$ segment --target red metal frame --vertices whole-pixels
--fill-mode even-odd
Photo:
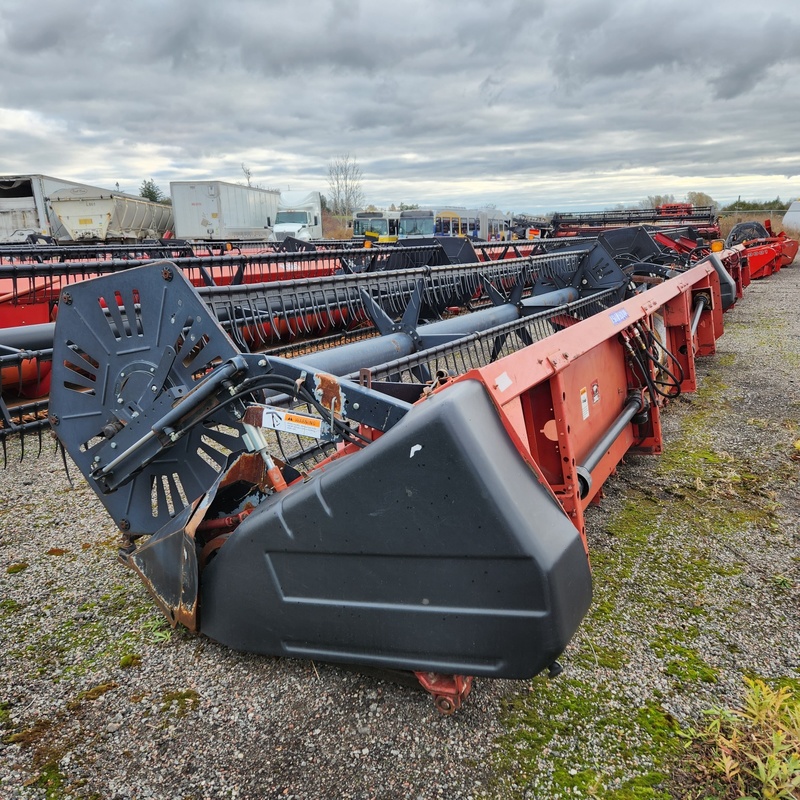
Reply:
[[[437,710],[444,715],[450,715],[459,709],[471,690],[473,682],[473,676],[449,675],[427,672],[415,672],[416,677],[423,688],[432,696]]]
[[[660,453],[662,444],[659,403],[651,407],[647,424],[628,424],[592,471],[592,490],[582,498],[576,469],[623,410],[631,392],[643,391],[629,365],[623,335],[639,322],[653,329],[655,315],[660,316],[659,327],[666,332],[665,347],[676,356],[683,370],[682,391],[696,389],[695,356],[714,354],[716,340],[722,333],[722,307],[718,277],[710,264],[702,264],[633,298],[491,364],[453,379],[480,381],[491,396],[507,432],[526,461],[555,496],[585,540],[584,509],[596,499],[603,483],[630,449],[651,453]],[[694,336],[691,332],[693,301],[702,294],[707,302]],[[436,391],[446,391],[446,384]]]

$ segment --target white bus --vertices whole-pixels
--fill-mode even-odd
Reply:
[[[512,215],[501,212],[495,209],[469,209],[457,207],[452,207],[435,211],[434,236],[457,236],[486,241],[497,241],[511,238]]]
[[[434,236],[435,226],[435,212],[431,209],[405,209],[400,212],[398,239],[417,238],[430,238]]]
[[[352,238],[356,240],[365,240],[367,232],[376,235],[378,243],[392,243],[397,241],[400,211],[361,211],[354,213],[352,223]]]

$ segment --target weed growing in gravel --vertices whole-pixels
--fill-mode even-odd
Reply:
[[[173,631],[168,621],[163,616],[157,616],[144,621],[141,626],[150,641],[154,643],[165,643],[170,641]]]
[[[800,795],[800,692],[789,684],[771,688],[764,680],[745,677],[747,690],[740,708],[715,708],[707,712],[710,721],[700,730],[691,729],[681,734],[688,739],[696,772],[705,779],[703,788],[690,793],[687,797],[698,798],[712,796],[721,800],[740,798],[760,798],[771,800],[795,798]]]

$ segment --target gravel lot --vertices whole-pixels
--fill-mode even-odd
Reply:
[[[8,467],[0,473],[0,727],[0,798],[380,798],[587,797],[585,777],[591,771],[594,796],[609,797],[659,767],[659,734],[629,722],[653,707],[681,725],[695,723],[710,704],[735,702],[742,694],[742,673],[800,678],[800,495],[795,448],[800,414],[800,268],[796,265],[751,286],[727,318],[716,356],[701,360],[699,397],[675,402],[664,414],[665,458],[630,457],[606,487],[604,500],[588,517],[596,584],[595,607],[563,658],[565,673],[553,681],[477,681],[465,707],[453,717],[442,718],[422,691],[335,666],[238,654],[207,640],[166,628],[138,579],[115,561],[116,529],[73,467],[74,489],[49,445],[38,460],[32,440],[21,462],[17,443],[10,446]],[[632,500],[649,503],[649,523],[626,539]],[[672,447],[694,452],[691,471],[676,458],[665,463]],[[683,511],[687,503],[712,522],[696,527]],[[716,455],[701,459],[709,473],[694,474],[699,446]],[[665,798],[675,791],[662,777],[655,784]]]

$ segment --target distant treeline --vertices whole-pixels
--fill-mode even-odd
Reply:
[[[705,207],[710,206],[720,213],[730,212],[773,211],[786,210],[791,205],[791,201],[782,201],[778,195],[774,200],[764,201],[758,201],[742,200],[741,196],[735,201],[727,205],[721,205],[706,193],[700,192],[688,192],[684,201],[698,207]],[[639,204],[641,208],[656,208],[662,205],[671,204],[678,202],[673,194],[649,196]]]
[[[726,212],[751,211],[787,210],[791,204],[791,201],[784,201],[778,196],[773,200],[761,202],[762,201],[749,201],[739,198],[733,203],[720,207],[719,212]]]

